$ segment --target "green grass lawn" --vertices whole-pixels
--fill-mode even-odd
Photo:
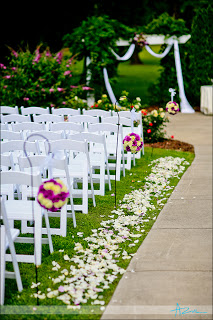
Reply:
[[[143,100],[140,102],[144,105],[149,103],[149,98],[150,94],[148,91],[149,86],[157,81],[158,78],[162,69],[160,65],[160,59],[154,57],[144,48],[139,54],[140,60],[144,63],[142,64],[134,65],[130,64],[130,61],[122,62],[119,63],[117,72],[118,72],[117,82],[111,86],[116,97],[120,97],[122,90],[125,90],[129,92],[129,98],[134,99],[135,97],[139,97]],[[74,65],[73,72],[73,78],[76,84],[80,80],[80,76],[82,72],[83,68],[83,61],[79,61]],[[154,52],[158,53],[161,47],[156,45],[157,46],[150,46]]]
[[[112,180],[112,189],[110,192],[107,188],[105,197],[100,196],[96,196],[96,202],[97,206],[93,208],[91,199],[89,199],[89,214],[76,213],[77,227],[76,229],[73,228],[72,219],[68,218],[67,237],[53,236],[54,251],[50,256],[47,245],[43,245],[42,254],[42,264],[38,269],[38,281],[42,283],[40,288],[43,292],[48,287],[53,288],[51,277],[55,277],[55,271],[52,271],[52,261],[56,261],[60,264],[62,269],[67,267],[66,262],[63,258],[65,253],[70,257],[77,253],[74,250],[75,243],[80,242],[85,246],[84,239],[86,237],[91,235],[91,229],[97,229],[101,226],[100,224],[103,220],[107,220],[113,209],[114,209],[115,199],[111,194],[115,192],[115,182]],[[151,171],[149,164],[152,160],[162,157],[170,156],[177,157],[184,157],[190,164],[193,160],[195,155],[191,153],[161,149],[153,149],[146,147],[145,154],[141,159],[136,159],[136,166],[129,171],[126,170],[126,177],[122,177],[120,182],[117,182],[117,203],[123,199],[124,195],[129,193],[135,189],[140,189],[145,183],[145,177],[149,175]],[[36,282],[35,275],[35,265],[20,263],[20,270],[24,289],[22,293],[18,293],[15,280],[6,279],[6,290],[5,305],[20,305],[24,306],[29,305],[31,306],[36,305],[36,299],[31,296],[35,289],[31,289],[32,282]],[[126,250],[130,253],[135,253],[149,232],[154,222],[152,218],[162,210],[162,206],[158,205],[156,200],[152,200],[156,210],[149,211],[150,220],[144,224],[145,231],[139,239],[139,242],[133,247],[129,248],[126,242],[119,244],[121,248]],[[73,319],[71,315],[56,314],[44,315],[5,315],[1,314],[1,319],[62,319]],[[111,284],[109,289],[102,292],[103,298],[107,304],[110,300],[115,289],[121,277],[121,275]],[[64,310],[67,310],[65,305],[57,299],[45,299],[38,302],[43,306],[54,305],[63,306]],[[93,314],[90,311],[89,314],[77,314],[74,319],[100,319],[101,314]],[[126,269],[131,260],[122,260],[119,256],[119,266]],[[170,180],[170,186],[176,186],[179,180],[177,177]],[[166,199],[162,202],[165,204],[172,190],[165,192],[163,196]],[[50,223],[55,226],[58,223],[57,218],[51,218]],[[27,252],[29,245],[25,245],[23,250]],[[83,238],[77,235],[78,232],[83,232]],[[16,250],[20,249],[21,244],[16,244]],[[92,308],[88,300],[88,308]],[[64,252],[58,252],[62,248]]]

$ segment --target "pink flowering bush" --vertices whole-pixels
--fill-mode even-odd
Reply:
[[[49,49],[41,50],[41,46],[38,46],[32,54],[28,49],[25,51],[21,50],[17,52],[11,49],[11,55],[9,56],[7,65],[0,63],[0,89],[1,91],[0,104],[12,106],[16,105],[48,107],[71,107],[78,108],[75,97],[82,95],[84,91],[84,87],[80,86],[74,86],[72,75],[72,67],[75,62],[74,57],[67,55],[63,55],[62,51],[55,54],[51,53]],[[80,101],[82,106],[82,101],[79,97],[79,103]]]

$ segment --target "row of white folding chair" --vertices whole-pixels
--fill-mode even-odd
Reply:
[[[10,184],[9,185],[19,184],[22,188],[22,200],[12,198],[11,200],[9,193],[8,198],[5,202],[5,208],[7,215],[8,220],[15,221],[17,220],[22,222],[25,221],[34,221],[34,237],[18,237],[15,242],[26,243],[34,243],[34,255],[20,254],[16,255],[18,262],[35,263],[37,266],[41,264],[42,252],[42,243],[46,243],[49,244],[50,252],[53,252],[53,248],[50,228],[48,215],[46,210],[40,206],[37,201],[33,200],[29,200],[27,197],[27,188],[31,187],[35,187],[39,188],[41,184],[41,174],[38,172],[37,174],[33,174],[15,171],[2,171],[1,174],[1,184],[4,185]],[[45,219],[48,238],[42,238],[42,219],[44,215]],[[8,261],[12,260],[11,256],[8,256]],[[35,193],[30,196],[36,197]]]
[[[46,155],[46,153],[44,145],[45,141],[43,137],[47,138],[49,141],[54,140],[59,140],[64,139],[63,132],[59,133],[46,131],[38,131],[40,132],[35,132],[31,135],[30,140],[32,141],[27,141],[25,145],[27,153],[32,155],[32,153],[37,155],[42,154]],[[24,150],[23,152],[24,145],[24,141],[15,141],[3,142],[1,150],[2,153],[13,152],[15,166],[18,171],[18,167],[19,169],[18,162],[18,158],[19,154],[24,155]],[[86,194],[84,190],[88,189],[88,185],[86,188],[86,182],[84,177],[84,188],[82,197],[83,204],[76,206],[77,210],[80,210],[85,213],[88,213],[88,200]],[[94,192],[93,188],[90,192],[93,198],[93,202],[95,206]],[[77,192],[78,198],[82,192],[81,188],[80,190],[75,190],[75,196]],[[73,153],[78,150],[72,150],[70,144],[69,146],[68,151]],[[83,170],[83,166],[88,166],[87,162],[84,162],[80,170],[81,171]],[[88,176],[88,170],[86,167],[85,171]],[[78,179],[77,174],[75,174],[75,178]],[[82,178],[82,172],[80,174],[80,178]],[[70,155],[71,159],[72,157],[71,153]]]
[[[16,253],[14,243],[20,232],[18,229],[11,228],[7,217],[7,214],[5,206],[5,202],[4,198],[1,198],[1,217],[3,220],[3,224],[0,229],[1,239],[0,246],[1,246],[0,250],[1,254],[0,255],[1,259],[0,260],[1,265],[0,272],[1,270],[0,279],[0,284],[1,282],[0,291],[0,304],[2,305],[4,304],[5,288],[5,278],[15,278],[16,280],[18,290],[20,293],[23,289],[22,281],[16,256]],[[11,250],[10,251],[11,259],[13,266],[13,272],[9,271],[11,272],[6,271],[6,264],[7,258],[9,254],[6,254],[7,249]]]
[[[120,181],[122,171],[124,177],[125,175],[125,166],[124,151],[122,145],[122,125],[118,126],[116,124],[104,123],[97,123],[95,124],[89,124],[88,128],[88,132],[92,133],[96,133],[100,134],[101,133],[105,134],[106,144],[108,159],[111,159],[116,160],[116,164],[114,163],[109,163],[109,169],[111,170],[115,170],[117,174],[113,175],[109,175],[111,180],[116,180]],[[90,151],[94,152],[98,152],[98,148],[94,146],[92,150]]]
[[[101,121],[101,117],[104,118],[104,117],[108,117],[112,115],[112,111],[110,110],[108,111],[100,109],[93,109],[85,110],[87,109],[82,109],[82,111],[83,115],[87,115],[99,117],[100,122],[99,120],[100,123]]]
[[[73,142],[67,139],[66,138],[63,131],[59,132],[43,131],[38,132],[33,132],[32,135],[28,135],[29,141],[34,141],[40,143],[39,148],[47,156],[49,145],[51,152],[62,152],[66,155],[69,165],[69,169],[70,177],[73,182],[73,193],[73,197],[82,197],[82,205],[75,205],[75,210],[79,210],[84,213],[88,213],[88,196],[91,196],[93,200],[93,204],[95,207],[95,198],[92,178],[91,173],[91,168],[89,156],[88,151],[88,147],[87,142],[83,141],[77,145],[76,145],[75,141]],[[74,155],[77,151],[78,154],[80,152],[84,160],[80,165]],[[79,179],[83,179],[83,185],[82,190],[74,187],[78,186],[74,182]],[[53,149],[53,142],[61,141],[61,145],[57,144],[59,149]],[[88,190],[88,186],[89,182],[91,185],[91,190]],[[48,142],[41,137],[44,137],[48,139]],[[64,177],[64,173],[58,177]],[[41,143],[45,144],[42,147]],[[46,150],[44,149],[46,145]],[[89,172],[89,177],[87,176]],[[64,148],[63,150],[62,145]],[[56,171],[59,172],[60,170]]]

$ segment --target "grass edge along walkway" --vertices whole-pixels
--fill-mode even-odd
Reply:
[[[36,310],[30,307],[30,311],[23,310],[24,306],[35,306],[37,300],[32,296],[36,292],[36,288],[31,288],[32,282],[35,282],[35,275],[33,265],[25,264],[21,264],[20,269],[23,282],[24,290],[20,295],[17,291],[15,280],[6,280],[6,296],[5,303],[12,307],[11,311],[6,311],[11,307],[7,306],[1,308],[1,313],[14,311],[13,306],[20,306],[15,315],[9,314],[1,315],[1,319],[44,319],[44,313],[46,319],[99,319],[105,307],[110,300],[123,272],[119,273],[119,269],[116,270],[114,265],[109,277],[112,281],[108,289],[97,293],[93,300],[88,299],[88,303],[82,305],[81,309],[67,309],[63,302],[56,298],[49,298],[39,299],[39,306]],[[54,253],[49,255],[47,249],[43,251],[43,261],[38,273],[39,288],[42,297],[43,292],[48,293],[47,288],[51,292],[59,288],[63,293],[64,287],[63,281],[64,277],[68,271],[68,264],[72,258],[76,253],[75,248],[81,249],[80,244],[76,247],[76,243],[82,244],[85,249],[88,243],[83,239],[91,237],[91,229],[95,235],[94,229],[102,228],[107,229],[107,219],[113,220],[112,214],[114,203],[113,189],[114,185],[112,182],[112,191],[107,191],[105,197],[97,197],[97,208],[90,207],[89,214],[85,215],[77,213],[77,227],[75,231],[72,226],[72,219],[68,219],[68,234],[66,238],[62,238],[58,236],[53,236]],[[121,270],[126,270],[131,259],[128,257],[134,255],[150,230],[153,224],[180,178],[185,171],[194,159],[194,154],[190,153],[168,150],[146,148],[144,157],[137,161],[135,166],[130,171],[126,171],[126,177],[117,182],[117,203],[132,191],[140,189],[146,182],[145,178],[151,173],[151,169],[150,162],[161,157],[167,157],[169,156],[183,158],[190,163],[185,165],[178,177],[173,177],[169,182],[170,188],[166,189],[158,199],[152,199],[153,208],[147,212],[145,220],[149,220],[143,226],[144,232],[138,237],[134,237],[135,231],[131,230],[133,237],[132,243],[126,241],[120,244],[118,249],[115,244],[114,251],[123,251],[116,257],[112,256]],[[62,280],[53,285],[53,279],[57,279],[60,275]],[[107,247],[102,246],[100,250],[104,251]],[[82,261],[76,259],[77,265]],[[28,313],[18,315],[20,309],[22,313]],[[140,232],[140,226],[136,235]],[[35,313],[41,311],[41,315]],[[91,302],[96,303],[91,306]],[[31,311],[35,314],[30,315]],[[114,278],[113,273],[117,275]],[[106,254],[110,253],[106,250]],[[65,315],[68,311],[69,315]],[[129,245],[134,244],[134,246]]]

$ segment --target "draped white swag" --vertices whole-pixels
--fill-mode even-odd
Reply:
[[[192,113],[196,112],[194,110],[189,103],[187,99],[185,94],[183,78],[182,73],[181,63],[179,50],[178,41],[175,37],[171,37],[166,41],[168,45],[164,51],[163,53],[159,54],[155,53],[146,43],[145,47],[148,52],[154,56],[158,58],[162,58],[166,56],[168,54],[174,44],[174,54],[176,70],[177,80],[179,88],[179,94],[181,102],[180,103],[180,108],[182,113]],[[117,100],[113,92],[112,88],[110,84],[108,75],[106,67],[103,68],[103,73],[105,85],[109,96],[111,101],[114,105],[116,102],[118,106]],[[130,59],[135,49],[135,44],[131,44],[129,48],[123,57],[121,57],[111,49],[112,52],[118,61],[126,61]],[[87,80],[89,80],[92,74],[88,74],[87,76]],[[88,57],[87,58],[87,65],[88,65],[90,61]],[[183,42],[181,41],[181,43],[185,43]]]

